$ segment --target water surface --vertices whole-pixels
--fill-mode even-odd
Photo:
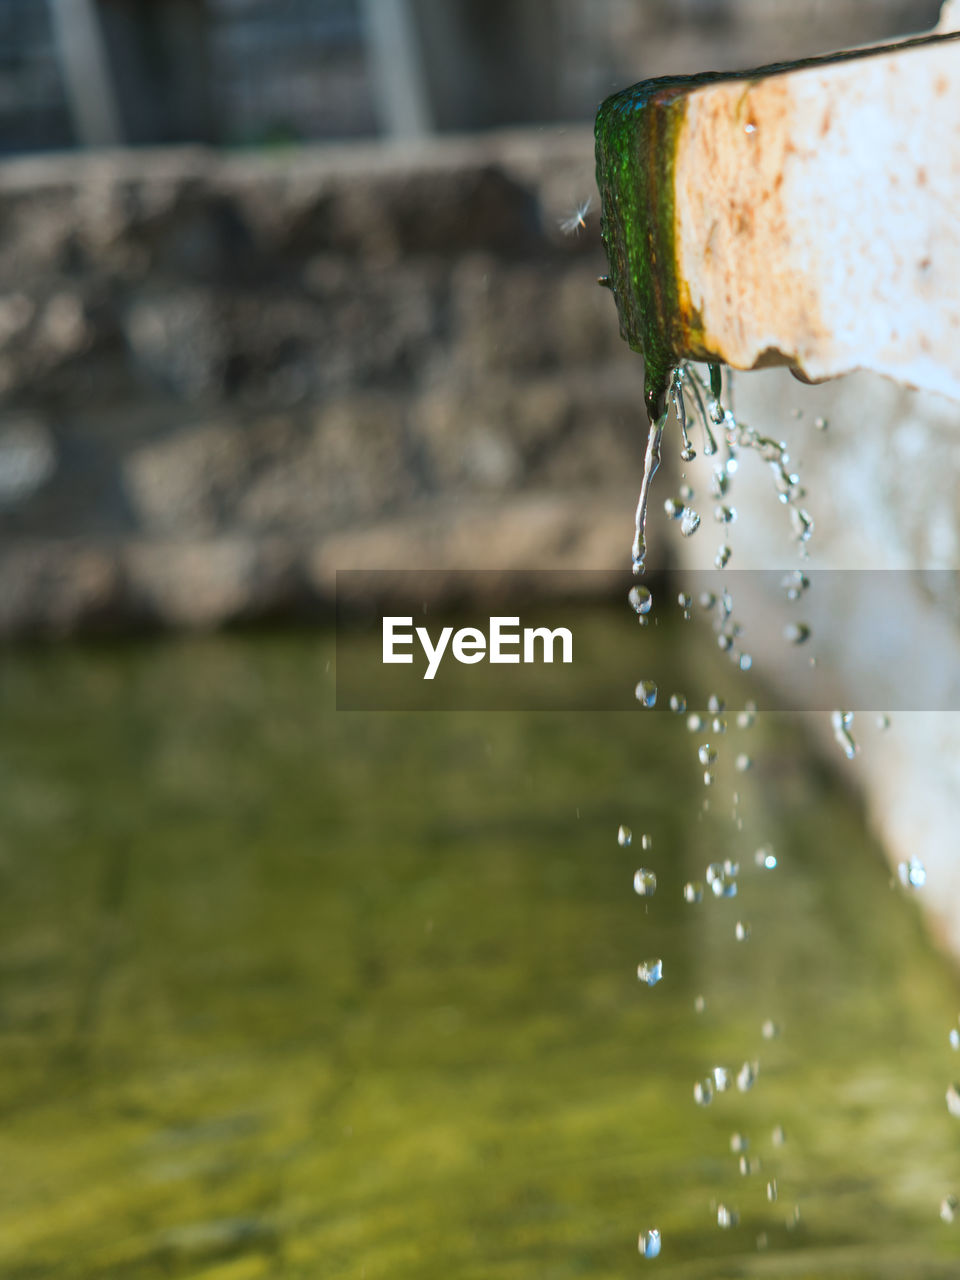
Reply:
[[[671,1277],[927,1277],[957,1275],[960,1231],[938,1220],[940,1198],[960,1187],[957,1127],[943,1100],[958,1063],[946,1040],[960,1007],[957,977],[925,940],[914,902],[896,889],[855,803],[807,753],[793,726],[762,717],[749,739],[730,725],[728,755],[748,748],[757,765],[741,780],[743,833],[727,820],[723,786],[707,816],[696,744],[681,720],[662,713],[335,713],[332,636],[237,637],[130,647],[5,654],[0,669],[0,1267],[5,1280],[45,1277],[360,1278],[386,1280]],[[684,904],[682,884],[728,855],[744,861],[737,900]],[[762,1064],[755,1088],[696,1107],[692,1087],[716,1063],[738,1069],[746,1058]],[[673,658],[677,690],[712,644],[681,623],[643,636]],[[747,1136],[763,1170],[742,1178],[729,1143],[734,1130]],[[662,956],[665,978],[652,990],[637,983],[637,963]],[[656,869],[657,894],[641,900],[631,888],[638,865]],[[637,1231],[662,1230],[660,1259],[638,1258]],[[618,614],[591,619],[636,644],[636,624]],[[777,871],[755,869],[751,852],[766,841],[777,849]],[[717,1228],[717,1200],[740,1211],[736,1229]],[[633,846],[617,846],[618,824],[633,827]],[[767,1017],[783,1028],[776,1041],[760,1035]],[[751,921],[749,942],[733,938],[739,918]],[[778,1178],[778,1202],[765,1197],[768,1177]]]

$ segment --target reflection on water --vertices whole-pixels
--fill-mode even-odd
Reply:
[[[914,902],[890,877],[853,803],[796,746],[796,734],[760,715],[747,737],[753,768],[738,778],[744,827],[736,850],[701,807],[704,789],[684,717],[667,713],[334,713],[331,637],[262,637],[4,657],[0,682],[0,1275],[16,1277],[416,1278],[684,1276],[913,1277],[957,1275],[960,1233],[938,1217],[942,1198],[960,1189],[957,1131],[943,1100],[956,1063],[947,1039],[960,1007],[957,979],[924,940]],[[687,664],[709,660],[690,626],[644,633],[673,656],[672,688],[689,688]],[[707,865],[743,854],[736,900],[702,893]],[[642,864],[656,874],[655,897],[632,892],[642,844],[627,828],[650,835]],[[654,1262],[638,1256],[638,1233],[657,1231],[663,1248]],[[662,980],[649,988],[636,971],[651,956],[662,960]],[[748,1093],[736,1086],[754,1060],[761,1067]],[[693,1087],[710,1080],[712,1102],[697,1107]]]

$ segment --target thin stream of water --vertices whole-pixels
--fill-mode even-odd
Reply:
[[[645,532],[647,509],[651,484],[660,464],[661,441],[666,419],[666,413],[659,419],[650,425],[646,449],[642,482],[635,517],[635,533],[632,549],[632,560],[633,572],[638,575],[644,573],[646,558],[646,547]]]

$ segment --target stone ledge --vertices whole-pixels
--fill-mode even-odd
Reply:
[[[175,629],[202,631],[271,619],[315,616],[331,612],[335,603],[337,569],[497,570],[578,569],[623,570],[631,525],[632,490],[527,493],[507,500],[438,501],[394,519],[335,531],[325,538],[227,535],[195,539],[161,538],[93,543],[30,539],[0,550],[0,639],[59,638],[74,634],[108,634],[130,630]]]

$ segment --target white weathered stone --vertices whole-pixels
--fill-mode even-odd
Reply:
[[[735,80],[702,87],[689,94],[676,159],[676,249],[679,280],[689,292],[688,306],[702,318],[705,346],[736,369],[787,363],[814,381],[866,368],[906,384],[960,398],[960,131],[955,126],[960,97],[960,38],[946,38],[771,75],[753,81]]]

